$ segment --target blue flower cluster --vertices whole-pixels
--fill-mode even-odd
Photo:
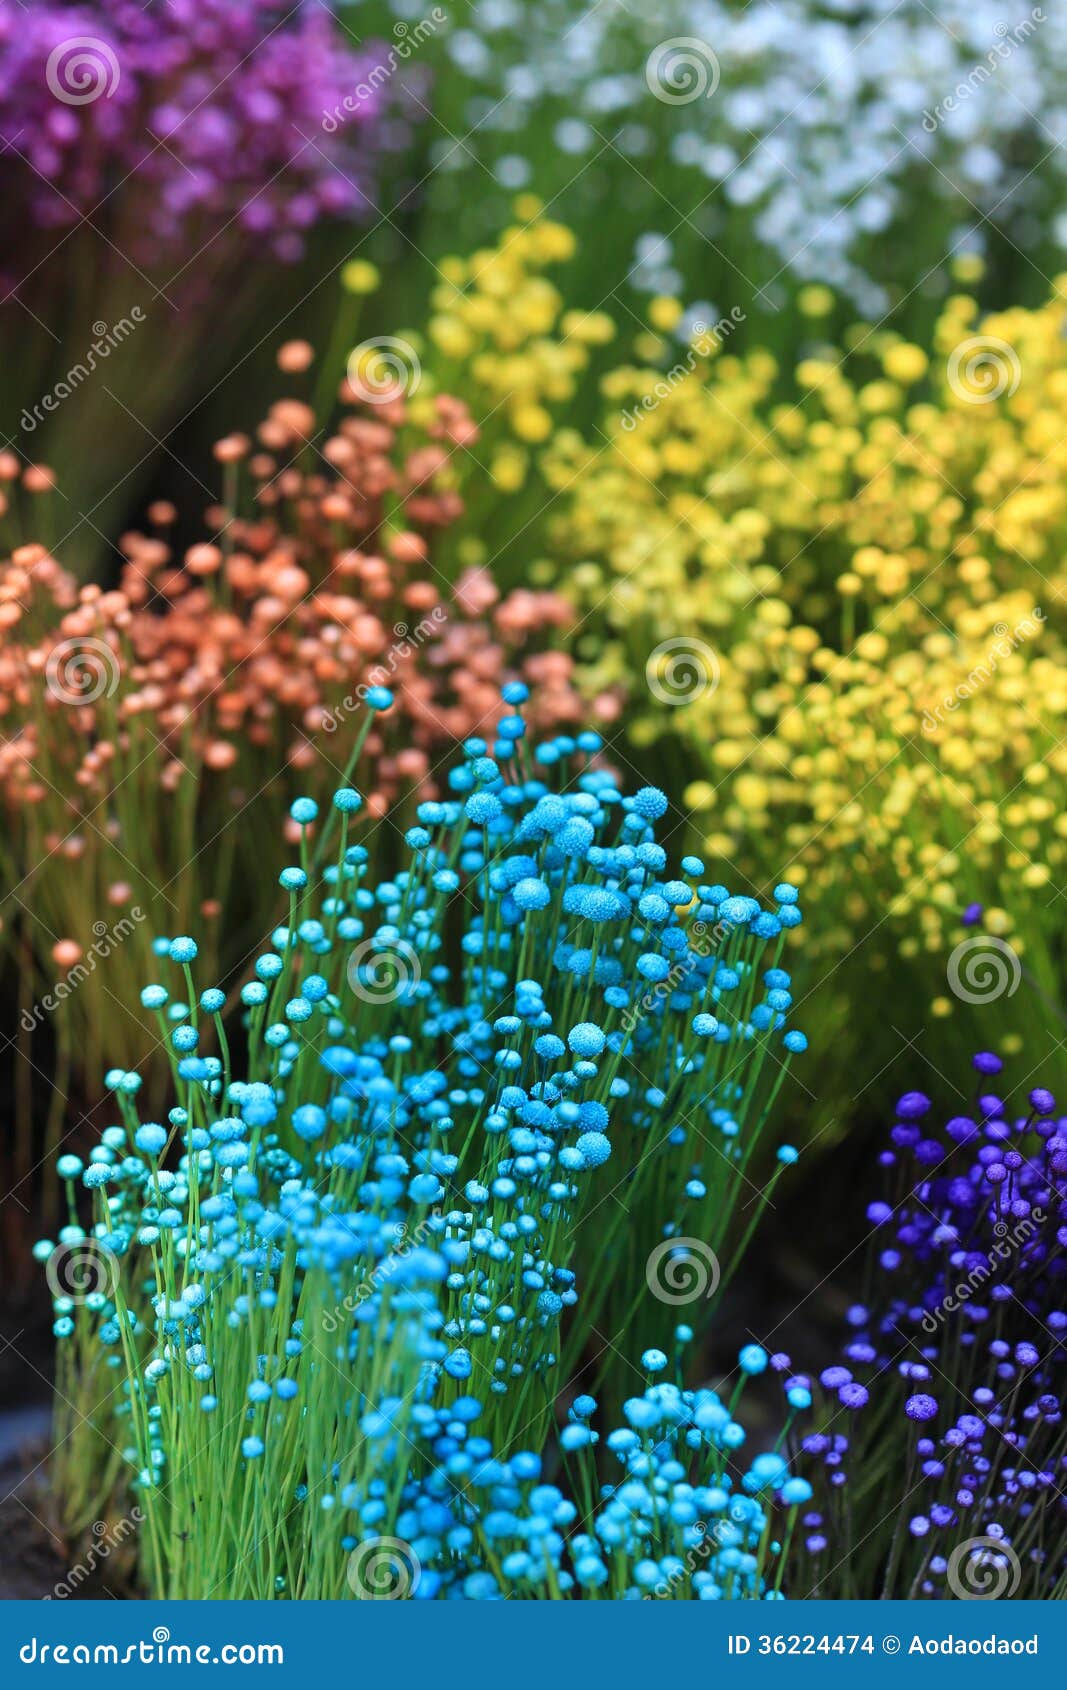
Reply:
[[[414,1435],[428,1454],[428,1471],[410,1475],[392,1523],[419,1578],[411,1595],[460,1599],[545,1598],[606,1594],[616,1598],[774,1599],[781,1596],[782,1543],[773,1530],[778,1520],[788,1534],[812,1492],[808,1481],[791,1474],[786,1458],[775,1450],[740,1464],[745,1431],[716,1393],[659,1382],[624,1404],[625,1425],[607,1434],[606,1446],[620,1471],[618,1482],[604,1484],[593,1504],[596,1398],[576,1396],[558,1439],[565,1472],[579,1479],[573,1490],[548,1480],[544,1455],[526,1448],[500,1460],[479,1430],[483,1405],[471,1395],[459,1398],[447,1409],[423,1408],[415,1418]],[[388,1415],[375,1413],[360,1428],[377,1443],[380,1470],[363,1491],[345,1493],[354,1526],[342,1545],[359,1563],[381,1543],[388,1514],[389,1481],[381,1476],[407,1457]],[[589,1512],[584,1519],[574,1493],[583,1494]],[[680,1345],[692,1334],[680,1327]]]
[[[633,1255],[673,1236],[721,1248],[773,1092],[805,1039],[787,1025],[791,1000],[782,944],[801,918],[794,888],[779,886],[772,909],[707,881],[700,860],[686,857],[675,877],[654,832],[668,801],[652,786],[628,796],[596,761],[593,733],[526,747],[520,685],[510,685],[494,741],[468,740],[445,800],[420,804],[401,868],[383,876],[369,842],[351,842],[362,802],[346,785],[325,816],[306,798],[292,805],[300,858],[279,873],[290,911],[238,987],[243,1075],[235,1074],[220,988],[196,989],[194,939],[158,940],[162,976],[141,994],[171,1052],[176,1101],[163,1122],[141,1120],[136,1073],[107,1074],[116,1114],[85,1166],[66,1156],[59,1172],[92,1191],[96,1218],[88,1236],[72,1219],[58,1245],[103,1252],[114,1277],[89,1300],[57,1298],[56,1332],[111,1375],[114,1423],[151,1523],[146,1552],[157,1592],[204,1596],[229,1569],[228,1594],[337,1594],[344,1547],[369,1524],[394,1532],[397,1488],[380,1511],[381,1436],[390,1440],[390,1468],[410,1457],[405,1496],[430,1496],[477,1417],[479,1450],[499,1452],[501,1492],[510,1492],[519,1437],[542,1448],[554,1422],[552,1376],[575,1374],[595,1319],[656,1299]],[[712,1398],[660,1384],[626,1406],[628,1426],[610,1445],[627,1467],[627,1483],[604,1503],[574,1564],[536,1560],[538,1577],[596,1585],[597,1546],[622,1531],[639,1591],[659,1563],[694,1547],[684,1535],[719,1514],[705,1489],[691,1509],[681,1463],[660,1446],[730,1444]],[[693,1589],[752,1595],[764,1574],[751,1558],[764,1529],[755,1489]],[[618,1511],[641,1485],[676,1509],[669,1532],[623,1524]],[[463,1518],[482,1546],[471,1567],[502,1582],[488,1547],[496,1534]],[[595,1438],[581,1417],[562,1433],[564,1454]],[[795,1156],[783,1146],[766,1189]],[[607,1375],[607,1401],[625,1395]],[[664,1181],[677,1200],[663,1215]]]

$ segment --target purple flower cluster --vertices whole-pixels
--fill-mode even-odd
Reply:
[[[847,1312],[851,1333],[838,1364],[820,1375],[822,1414],[802,1446],[822,1475],[822,1515],[810,1517],[809,1549],[819,1554],[829,1541],[847,1555],[848,1518],[868,1499],[892,1535],[884,1577],[887,1595],[1048,1594],[1067,1570],[1067,1423],[1060,1407],[1067,1356],[1067,1117],[1057,1116],[1054,1094],[1042,1087],[1030,1090],[1025,1110],[1015,1109],[995,1090],[1003,1063],[988,1051],[974,1057],[978,1093],[969,1112],[930,1126],[931,1101],[919,1091],[904,1094],[880,1161],[892,1188],[867,1210],[875,1231],[871,1295]],[[885,1509],[892,1495],[899,1501],[895,1517]],[[844,1487],[859,1493],[846,1505]]]
[[[152,0],[88,0],[84,5],[48,4],[0,11],[0,143],[11,204],[24,224],[63,229],[89,214],[106,233],[112,194],[121,202],[124,231],[137,230],[128,254],[140,263],[181,242],[198,245],[231,224],[285,261],[300,257],[306,232],[321,218],[368,213],[374,158],[399,120],[400,83],[376,73],[382,53],[351,51],[322,3],[283,5],[274,0]],[[324,118],[346,100],[344,126],[324,127]]]

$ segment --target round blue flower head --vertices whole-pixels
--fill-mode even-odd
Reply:
[[[315,821],[318,815],[318,805],[313,799],[306,797],[299,797],[291,804],[289,813],[292,820],[302,826],[309,825]]]
[[[665,794],[656,787],[649,786],[639,790],[632,799],[632,809],[645,820],[654,820],[660,818],[667,812],[668,800]]]
[[[134,1136],[136,1146],[150,1155],[156,1156],[162,1151],[166,1144],[168,1136],[166,1129],[157,1123],[145,1123],[138,1128]]]
[[[355,789],[346,787],[338,789],[333,795],[332,802],[335,808],[343,814],[352,814],[358,811],[363,805],[363,798]]]
[[[768,1361],[768,1354],[763,1347],[757,1344],[750,1344],[741,1349],[739,1356],[739,1365],[743,1373],[752,1376],[762,1373],[766,1368]]]
[[[719,918],[732,925],[744,925],[760,913],[759,905],[755,900],[746,896],[735,895],[724,898],[719,907]]]
[[[464,807],[466,816],[473,824],[483,826],[497,819],[503,812],[501,802],[493,793],[479,792],[468,798]]]
[[[327,1116],[325,1110],[316,1105],[306,1104],[295,1109],[292,1118],[293,1129],[304,1142],[312,1142],[322,1136],[327,1126]]]
[[[172,961],[181,964],[188,964],[195,960],[198,954],[198,947],[195,941],[190,937],[181,936],[172,940],[169,946],[169,955]]]
[[[786,1049],[793,1053],[801,1053],[807,1049],[808,1043],[806,1036],[799,1030],[793,1029],[786,1033],[783,1040]]]
[[[551,889],[542,879],[531,877],[523,877],[512,889],[511,895],[519,908],[526,911],[545,908],[551,900]]]
[[[534,1050],[541,1059],[547,1061],[555,1061],[564,1055],[566,1047],[563,1042],[557,1035],[547,1033],[539,1036],[534,1043]]]
[[[303,889],[307,883],[307,876],[302,869],[293,866],[283,869],[279,875],[279,883],[283,889],[291,892]]]
[[[200,999],[200,1006],[205,1014],[215,1014],[221,1011],[225,1002],[225,995],[219,988],[211,988],[203,992]]]
[[[365,700],[372,710],[381,711],[387,710],[392,706],[394,699],[392,692],[384,686],[372,686],[366,691]]]
[[[798,1477],[789,1477],[782,1486],[780,1492],[781,1499],[787,1506],[798,1506],[809,1502],[813,1493],[811,1485],[805,1479]]]
[[[607,1161],[611,1153],[610,1141],[604,1134],[597,1132],[588,1132],[582,1134],[577,1141],[576,1148],[588,1168],[597,1167]]]
[[[64,1154],[57,1160],[57,1171],[60,1177],[65,1180],[77,1179],[82,1173],[84,1165],[80,1158],[72,1154]]]
[[[601,1028],[592,1022],[576,1023],[567,1036],[568,1046],[575,1055],[585,1058],[597,1057],[604,1049],[606,1038]]]
[[[790,883],[781,883],[774,888],[774,896],[776,903],[783,905],[792,905],[797,903],[799,895],[798,889]]]
[[[652,1348],[645,1351],[641,1358],[642,1366],[649,1372],[654,1373],[663,1371],[668,1366],[668,1359],[664,1352],[658,1349]]]
[[[152,984],[144,988],[141,993],[141,1002],[144,1008],[151,1010],[163,1009],[168,1000],[169,994],[165,988],[157,984]]]
[[[529,697],[529,687],[521,681],[512,681],[505,684],[500,693],[504,702],[512,706],[519,706],[527,701]]]

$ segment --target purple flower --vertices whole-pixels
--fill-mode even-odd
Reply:
[[[913,1091],[904,1094],[897,1103],[897,1114],[904,1120],[911,1120],[920,1118],[926,1114],[931,1107],[931,1100],[924,1094],[918,1091]]]
[[[5,173],[12,216],[43,229],[71,228],[87,216],[111,234],[119,205],[124,219],[120,249],[137,263],[159,258],[160,249],[190,243],[190,255],[218,259],[210,246],[224,230],[289,261],[300,256],[308,232],[321,218],[369,214],[374,162],[401,103],[402,78],[392,76],[388,49],[352,51],[322,4],[281,5],[278,0],[172,0],[165,6],[144,7],[142,0],[88,0],[82,5],[46,4],[0,12],[0,141],[5,151]]]
[[[905,1407],[905,1413],[911,1420],[922,1423],[934,1418],[939,1410],[936,1400],[927,1393],[917,1393],[906,1400]]]

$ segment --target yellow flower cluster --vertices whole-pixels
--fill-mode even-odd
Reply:
[[[1062,927],[1052,904],[1067,868],[1065,717],[1067,713],[1067,313],[1060,302],[979,319],[973,299],[949,298],[928,351],[887,332],[856,327],[841,347],[815,347],[789,372],[763,350],[732,356],[722,327],[674,359],[658,339],[656,365],[617,368],[601,384],[605,413],[589,438],[561,432],[545,452],[545,472],[556,494],[547,566],[579,601],[585,622],[578,653],[594,685],[629,682],[634,740],[677,766],[712,857],[726,857],[761,887],[781,873],[807,886],[828,960],[880,933],[896,932],[903,957],[945,952],[961,937],[960,909],[973,900],[983,903],[982,931],[1006,936],[1051,988],[1050,934]]]
[[[504,229],[496,246],[477,251],[468,258],[446,257],[437,268],[441,279],[430,296],[431,311],[424,334],[412,333],[410,339],[421,359],[421,377],[409,404],[414,421],[431,422],[433,397],[440,392],[460,393],[467,402],[480,431],[477,474],[486,473],[493,488],[508,496],[525,486],[531,467],[531,452],[549,441],[557,408],[572,401],[590,361],[590,351],[614,338],[614,323],[604,312],[568,310],[561,290],[544,274],[549,267],[567,263],[576,249],[570,229],[544,216],[541,202],[533,195],[521,195],[515,203],[516,223]],[[356,279],[345,274],[346,286],[357,292]]]
[[[965,292],[948,298],[929,347],[910,345],[889,329],[855,325],[836,346],[819,339],[834,301],[825,288],[805,288],[797,300],[806,352],[791,370],[760,348],[734,354],[735,314],[679,343],[680,302],[654,298],[627,361],[594,378],[616,329],[605,313],[568,310],[563,286],[574,237],[525,195],[496,247],[443,262],[424,333],[411,333],[422,371],[407,406],[414,422],[441,392],[462,394],[482,428],[476,447],[449,463],[471,514],[459,554],[468,562],[499,555],[500,535],[521,536],[507,560],[527,585],[559,585],[580,608],[577,654],[590,691],[624,688],[634,761],[654,747],[657,774],[695,812],[702,849],[763,892],[784,874],[802,885],[817,915],[808,952],[821,947],[827,976],[850,954],[913,985],[921,1004],[947,1013],[945,957],[962,936],[961,910],[980,902],[982,933],[1008,940],[1048,993],[1057,997],[1055,907],[1067,864],[1064,723],[1067,706],[1067,341],[1061,304],[985,317]],[[595,418],[588,430],[558,426],[563,409]],[[959,285],[978,280],[973,259],[956,266]],[[363,273],[346,278],[355,293],[374,285]]]

